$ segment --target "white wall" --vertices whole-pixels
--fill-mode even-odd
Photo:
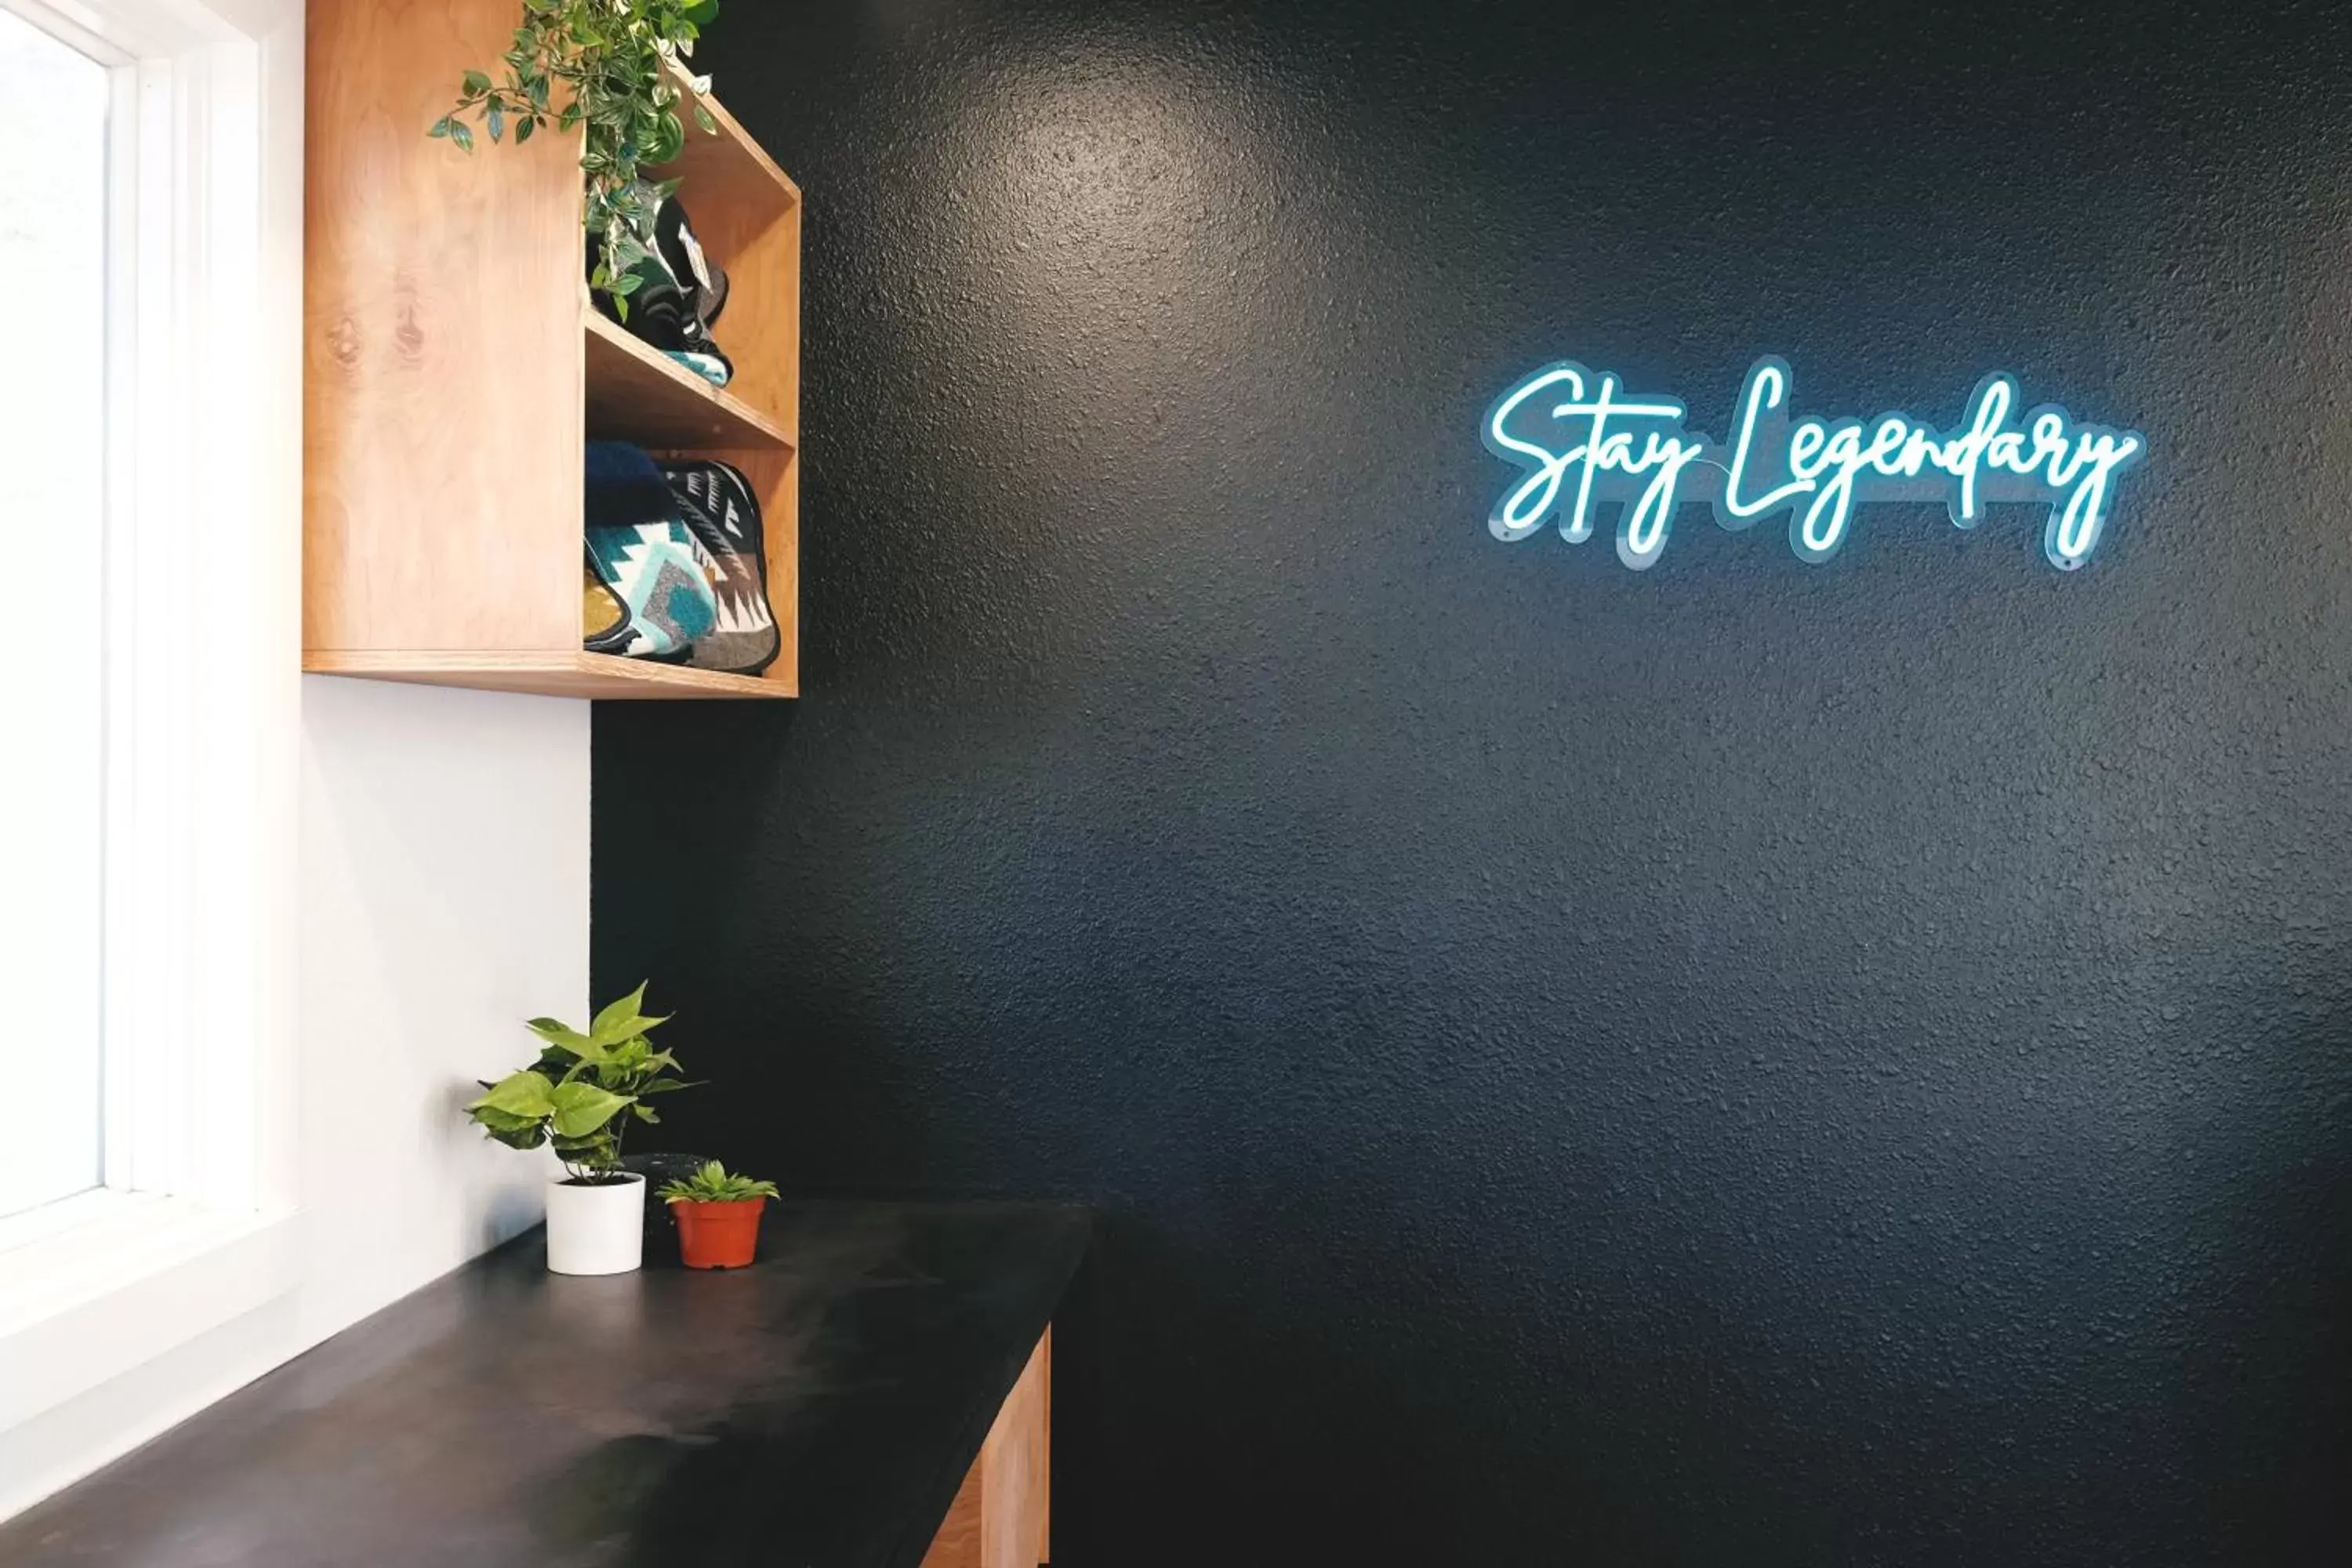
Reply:
[[[0,1436],[0,1518],[19,1510],[539,1219],[549,1163],[487,1143],[458,1114],[477,1079],[507,1072],[534,1051],[523,1017],[584,1014],[588,989],[590,720],[588,703],[304,677],[301,703],[299,1037],[299,1282],[289,1293]]]

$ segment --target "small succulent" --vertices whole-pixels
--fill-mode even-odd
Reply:
[[[719,1161],[705,1163],[689,1179],[669,1181],[659,1189],[657,1195],[666,1202],[727,1203],[753,1201],[778,1196],[778,1190],[773,1183],[729,1173]]]

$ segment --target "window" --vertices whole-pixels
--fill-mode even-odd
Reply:
[[[0,534],[12,576],[5,632],[21,676],[0,690],[0,1046],[14,1109],[0,1147],[0,1429],[16,1426],[283,1290],[291,1195],[294,784],[299,721],[301,0],[0,0]]]
[[[0,526],[28,591],[14,596],[10,638],[39,673],[0,688],[0,726],[10,759],[0,776],[0,994],[9,999],[6,1053],[20,1108],[13,1135],[0,1141],[0,1221],[104,1184],[101,1008],[103,521],[105,481],[109,75],[107,66],[7,10],[0,9],[0,279],[13,279],[0,382]]]

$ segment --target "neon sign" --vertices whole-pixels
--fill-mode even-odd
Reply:
[[[1596,507],[1617,506],[1617,553],[1627,568],[1645,570],[1664,553],[1679,508],[1686,501],[1712,501],[1718,525],[1735,532],[1786,510],[1791,550],[1809,563],[1829,561],[1846,541],[1854,508],[1877,502],[1944,500],[1954,526],[1972,530],[1989,503],[2047,503],[2043,552],[2053,566],[2071,571],[2085,564],[2104,535],[2114,480],[2144,459],[2147,443],[2137,432],[2075,422],[2065,409],[2047,404],[2016,414],[2021,399],[2015,378],[1997,372],[1979,381],[1956,428],[1946,434],[1895,411],[1872,418],[1790,418],[1791,374],[1785,361],[1768,355],[1750,368],[1740,394],[1730,447],[1685,427],[1685,406],[1674,397],[1626,395],[1619,377],[1564,362],[1544,367],[1517,383],[1488,409],[1481,433],[1489,449],[1527,472],[1497,502],[1488,521],[1492,532],[1506,542],[1528,538],[1552,519],[1571,543],[1591,536]]]

